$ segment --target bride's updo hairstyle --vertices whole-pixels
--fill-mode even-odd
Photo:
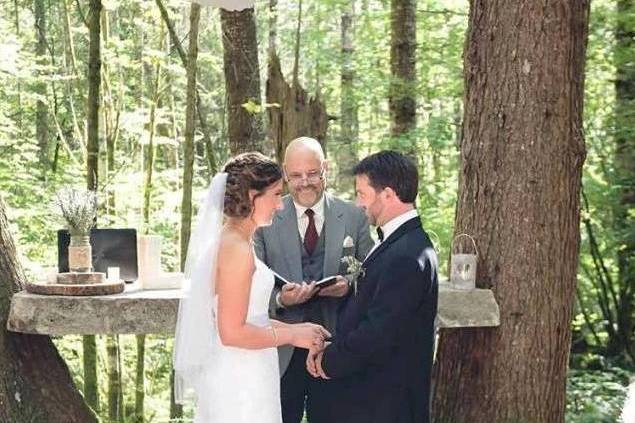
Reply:
[[[278,181],[282,178],[282,171],[279,165],[272,160],[260,153],[254,152],[250,152],[241,154],[230,159],[225,165],[223,171],[227,173],[227,177],[224,204],[224,214],[229,217],[238,218],[244,218],[248,217],[252,214],[254,205],[254,200],[265,192],[266,189]],[[256,190],[258,193],[252,201],[249,196],[249,190]]]

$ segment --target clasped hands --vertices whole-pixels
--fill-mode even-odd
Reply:
[[[322,288],[316,287],[315,281],[308,283],[304,282],[300,283],[289,283],[282,286],[280,293],[280,301],[283,306],[290,306],[305,303],[315,295],[327,297],[342,297],[348,292],[349,286],[348,281],[343,277],[338,274],[336,283],[330,286]]]
[[[306,367],[309,374],[316,378],[330,379],[326,374],[322,366],[323,355],[326,348],[332,342],[324,342],[323,346],[316,345],[310,348],[307,356],[306,363]]]

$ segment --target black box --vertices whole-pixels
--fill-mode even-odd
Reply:
[[[90,235],[90,242],[92,249],[92,262],[94,271],[106,273],[108,267],[120,267],[120,278],[126,282],[134,282],[138,277],[137,248],[137,235],[135,229],[92,229]],[[68,247],[70,243],[70,236],[68,230],[58,230],[57,234],[58,244],[58,268],[60,273],[69,272],[68,259]]]

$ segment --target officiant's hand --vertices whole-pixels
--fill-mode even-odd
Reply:
[[[305,282],[300,283],[289,283],[282,286],[280,294],[280,301],[285,307],[304,303],[314,296],[318,289],[316,287],[314,282],[308,284]]]
[[[338,275],[336,283],[330,286],[323,288],[318,291],[318,296],[333,297],[341,297],[345,296],[348,292],[349,288],[349,284],[347,280],[342,276]]]

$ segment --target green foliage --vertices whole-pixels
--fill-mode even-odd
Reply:
[[[567,396],[566,423],[617,423],[622,409],[627,391],[627,387],[633,374],[632,370],[607,365],[604,359],[600,356],[587,355],[576,358],[580,366],[585,364],[594,369],[574,369],[570,371],[567,383]]]
[[[146,422],[169,422],[169,379],[172,368],[171,355],[173,340],[170,336],[146,336],[145,366]],[[136,347],[136,339],[134,335],[124,335],[119,337],[122,365],[123,398],[126,416],[126,421],[130,421],[134,412],[135,386],[135,374],[137,354]],[[83,385],[82,358],[82,336],[66,336],[54,340],[56,346],[65,360],[76,384],[80,389]],[[100,406],[101,410],[107,410],[107,366],[106,343],[105,337],[97,336],[98,378],[100,382],[99,390]],[[184,418],[191,422],[193,411],[191,407],[186,407]]]

